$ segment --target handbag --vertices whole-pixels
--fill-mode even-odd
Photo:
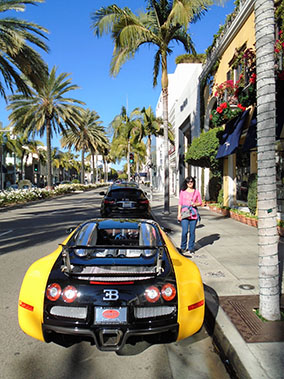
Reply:
[[[191,206],[184,206],[185,210],[182,210],[181,214],[181,218],[184,219],[198,219],[198,214],[197,209]]]

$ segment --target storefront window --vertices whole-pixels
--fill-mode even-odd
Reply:
[[[248,188],[248,183],[250,172],[250,155],[248,151],[247,153],[243,152],[237,151],[236,156],[236,197],[237,201],[243,201],[247,202]]]

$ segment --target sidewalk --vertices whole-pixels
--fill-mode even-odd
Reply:
[[[215,213],[206,208],[200,207],[201,222],[196,231],[196,251],[192,259],[200,269],[204,284],[207,304],[206,321],[207,330],[212,336],[223,357],[233,369],[239,378],[266,379],[284,379],[284,322],[268,323],[264,325],[250,309],[258,306],[258,262],[257,229],[242,223]],[[170,236],[178,248],[180,246],[181,226],[177,222],[177,210],[178,198],[170,197],[170,215],[163,215],[164,204],[163,194],[153,193],[152,211],[159,224],[171,229]],[[283,269],[284,251],[283,238],[279,243],[279,255],[282,262],[281,266]],[[282,279],[282,295],[284,292]]]

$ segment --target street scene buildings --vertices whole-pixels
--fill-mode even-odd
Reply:
[[[207,50],[206,59],[203,64],[189,63],[178,64],[174,73],[169,75],[169,121],[175,133],[175,143],[169,151],[170,160],[169,173],[171,194],[177,195],[181,181],[186,175],[192,175],[196,177],[199,188],[205,200],[217,200],[219,190],[223,190],[223,206],[234,207],[239,202],[246,203],[250,184],[255,178],[257,170],[256,110],[255,65],[255,33],[254,0],[240,1],[233,13],[227,17],[225,24],[221,27],[212,44]],[[278,218],[282,220],[284,207],[283,184],[284,169],[283,164],[284,147],[283,142],[284,135],[283,128],[283,51],[275,50],[277,100],[276,123],[276,145]],[[226,131],[220,140],[216,157],[220,163],[220,170],[221,176],[215,180],[217,191],[210,193],[210,183],[216,175],[204,165],[200,167],[201,157],[194,157],[186,154],[195,138],[199,137],[199,147],[209,130],[219,128]],[[157,187],[160,191],[164,187],[163,183],[162,136],[156,143],[157,167]],[[276,40],[282,36],[279,20],[276,30]],[[157,116],[161,116],[161,99],[159,99],[156,109]]]

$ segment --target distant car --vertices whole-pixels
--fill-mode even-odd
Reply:
[[[130,182],[132,183],[117,183],[113,184],[108,188],[107,192],[100,192],[101,195],[104,195],[101,205],[100,212],[102,217],[135,217],[152,218],[151,210],[149,201],[145,192],[136,185],[138,184]]]
[[[151,220],[105,219],[96,219],[80,224],[54,252],[33,263],[26,273],[20,291],[18,309],[18,317],[20,326],[25,333],[43,342],[52,342],[67,347],[83,341],[89,342],[100,350],[121,352],[125,346],[129,347],[141,342],[148,344],[167,343],[187,338],[197,332],[202,326],[204,318],[205,299],[203,286],[199,270],[191,260],[181,255],[168,236],[157,223]]]

